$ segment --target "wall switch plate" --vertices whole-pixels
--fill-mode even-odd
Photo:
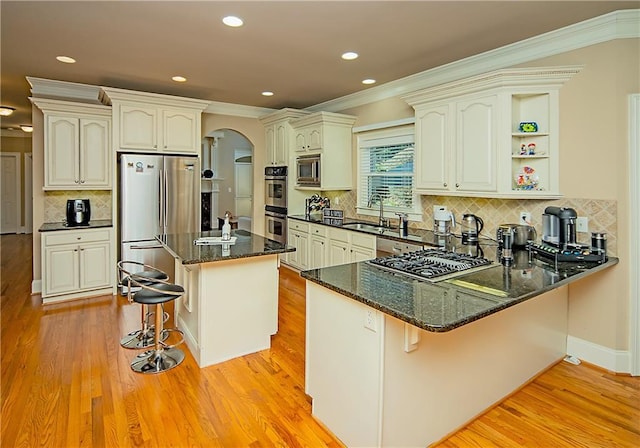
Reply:
[[[369,329],[376,333],[377,329],[377,321],[376,314],[375,310],[371,309],[367,309],[366,311],[365,309],[365,322],[364,324],[365,328]]]
[[[588,217],[577,217],[576,222],[576,231],[579,232],[589,232],[588,227]]]
[[[520,215],[519,224],[524,225],[531,225],[531,213],[529,212],[520,212]]]
[[[449,210],[448,209],[446,206],[440,205],[434,205],[433,208],[434,215],[438,210],[443,209],[445,212]]]

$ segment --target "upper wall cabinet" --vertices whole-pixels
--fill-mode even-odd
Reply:
[[[201,141],[201,113],[209,105],[207,101],[111,88],[103,88],[113,107],[113,115],[114,123],[113,130],[115,149],[119,151],[126,151],[130,150],[146,152],[185,153],[199,153]]]
[[[259,118],[265,129],[265,160],[267,166],[288,166],[290,163],[289,159],[291,154],[290,148],[293,146],[293,129],[289,121],[305,116],[309,114],[308,112],[286,108]]]
[[[38,98],[30,99],[44,114],[44,190],[54,190],[111,189],[111,152],[110,148],[111,128],[111,107]]]
[[[352,149],[352,127],[357,117],[348,115],[326,112],[316,112],[291,122],[294,132],[296,156],[316,154],[320,155],[321,164],[320,169],[320,187],[297,186],[298,189],[321,190],[347,190],[353,188]]]
[[[557,67],[550,68],[516,69],[501,70],[421,90],[403,97],[415,109],[416,123],[416,190],[422,194],[517,198],[559,198],[559,88],[582,67]]]

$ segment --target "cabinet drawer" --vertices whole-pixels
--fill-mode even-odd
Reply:
[[[354,245],[366,248],[372,249],[376,249],[376,237],[371,235],[367,235],[357,232],[351,232],[351,241],[352,245]]]
[[[327,227],[325,226],[312,224],[309,231],[310,235],[314,236],[319,236],[326,237],[327,233]]]
[[[329,228],[328,233],[330,239],[344,242],[348,243],[349,241],[349,234],[351,233],[355,233],[348,230],[335,228]]]
[[[77,231],[61,231],[53,233],[49,233],[45,234],[43,239],[46,246],[66,244],[81,243],[105,241],[109,241],[110,237],[110,229],[106,228],[105,229],[101,229]]]
[[[290,220],[289,223],[289,228],[295,230],[296,230],[307,233],[309,232],[309,224],[307,223],[295,220]]]

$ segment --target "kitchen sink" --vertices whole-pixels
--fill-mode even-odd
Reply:
[[[341,226],[345,228],[359,230],[374,233],[378,233],[382,234],[386,230],[391,230],[390,228],[370,223],[358,222],[353,222],[351,223],[346,223]]]

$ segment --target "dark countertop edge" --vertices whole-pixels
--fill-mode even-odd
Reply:
[[[63,222],[43,223],[37,232],[51,232],[56,231],[79,230],[95,229],[98,228],[113,227],[113,221],[110,219],[103,220],[96,220],[90,221],[90,224],[86,226],[66,226]]]
[[[418,320],[389,307],[368,299],[365,297],[353,294],[329,283],[311,276],[312,273],[322,269],[315,269],[301,272],[300,274],[303,278],[371,307],[400,320],[427,331],[434,332],[447,332],[496,313],[555,289],[565,286],[575,281],[589,276],[618,264],[619,260],[615,257],[609,257],[607,262],[595,266],[587,271],[582,272],[571,277],[563,279],[554,284],[543,288],[537,291],[530,293],[511,299],[506,299],[494,307],[479,313],[454,322],[449,325],[431,325],[423,321]]]
[[[269,251],[269,252],[252,253],[248,254],[235,255],[223,256],[212,259],[201,260],[199,259],[194,259],[182,260],[181,262],[183,265],[198,264],[212,263],[216,262],[232,260],[246,258],[252,258],[271,255],[277,255],[283,253],[290,252],[294,252],[295,249],[287,247],[286,249]]]

